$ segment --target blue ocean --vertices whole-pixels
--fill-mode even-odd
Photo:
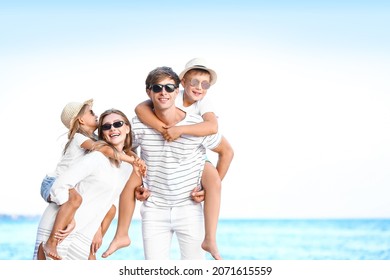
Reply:
[[[227,260],[390,260],[390,219],[242,219],[221,219],[218,226],[218,244],[222,257]],[[31,260],[33,255],[36,232],[39,221],[39,217],[16,216],[0,215],[0,260]],[[131,224],[130,233],[132,241],[131,246],[121,249],[107,259],[113,260],[144,260],[143,254],[141,230],[141,223],[138,219]],[[114,234],[116,226],[116,219],[106,234],[103,245],[98,254],[98,259],[103,259],[99,256],[108,246]],[[179,259],[179,250],[175,239],[172,243],[172,259]]]

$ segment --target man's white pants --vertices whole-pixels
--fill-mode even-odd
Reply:
[[[159,208],[142,204],[140,209],[142,220],[142,229],[145,260],[166,260],[170,259],[170,251],[173,234],[175,233],[180,247],[181,259],[186,260],[200,260],[205,259],[205,251],[201,248],[201,244],[204,238],[204,224],[202,204],[198,203],[190,205],[173,207]]]

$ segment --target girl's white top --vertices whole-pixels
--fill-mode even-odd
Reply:
[[[81,147],[81,146],[85,141],[90,140],[90,138],[80,133],[76,133],[69,146],[65,154],[63,154],[54,172],[52,172],[48,174],[47,175],[51,177],[57,177],[61,174],[66,170],[76,161],[86,154],[86,150]]]

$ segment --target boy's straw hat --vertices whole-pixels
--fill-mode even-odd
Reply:
[[[188,71],[192,69],[201,69],[205,70],[209,72],[211,76],[211,80],[210,83],[211,85],[215,84],[215,83],[217,79],[217,75],[215,71],[207,67],[207,62],[202,58],[195,58],[191,60],[185,65],[185,69],[179,75],[180,81]]]
[[[71,126],[72,128],[76,117],[84,105],[88,105],[92,106],[93,104],[93,99],[90,99],[82,103],[78,102],[71,102],[66,105],[63,109],[61,115],[61,120],[64,125],[69,129],[71,129]]]

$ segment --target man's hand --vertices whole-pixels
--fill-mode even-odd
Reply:
[[[90,247],[90,252],[94,257],[96,254],[96,253],[101,246],[102,244],[103,239],[103,235],[101,227],[99,227],[99,228],[95,234],[93,238],[92,243]]]
[[[191,193],[191,197],[195,202],[199,203],[203,201],[204,201],[204,197],[205,193],[203,189],[200,189],[200,187],[196,187],[196,189],[195,187]]]
[[[140,201],[144,201],[147,200],[150,195],[150,191],[142,185],[135,188],[135,195],[136,199]]]

